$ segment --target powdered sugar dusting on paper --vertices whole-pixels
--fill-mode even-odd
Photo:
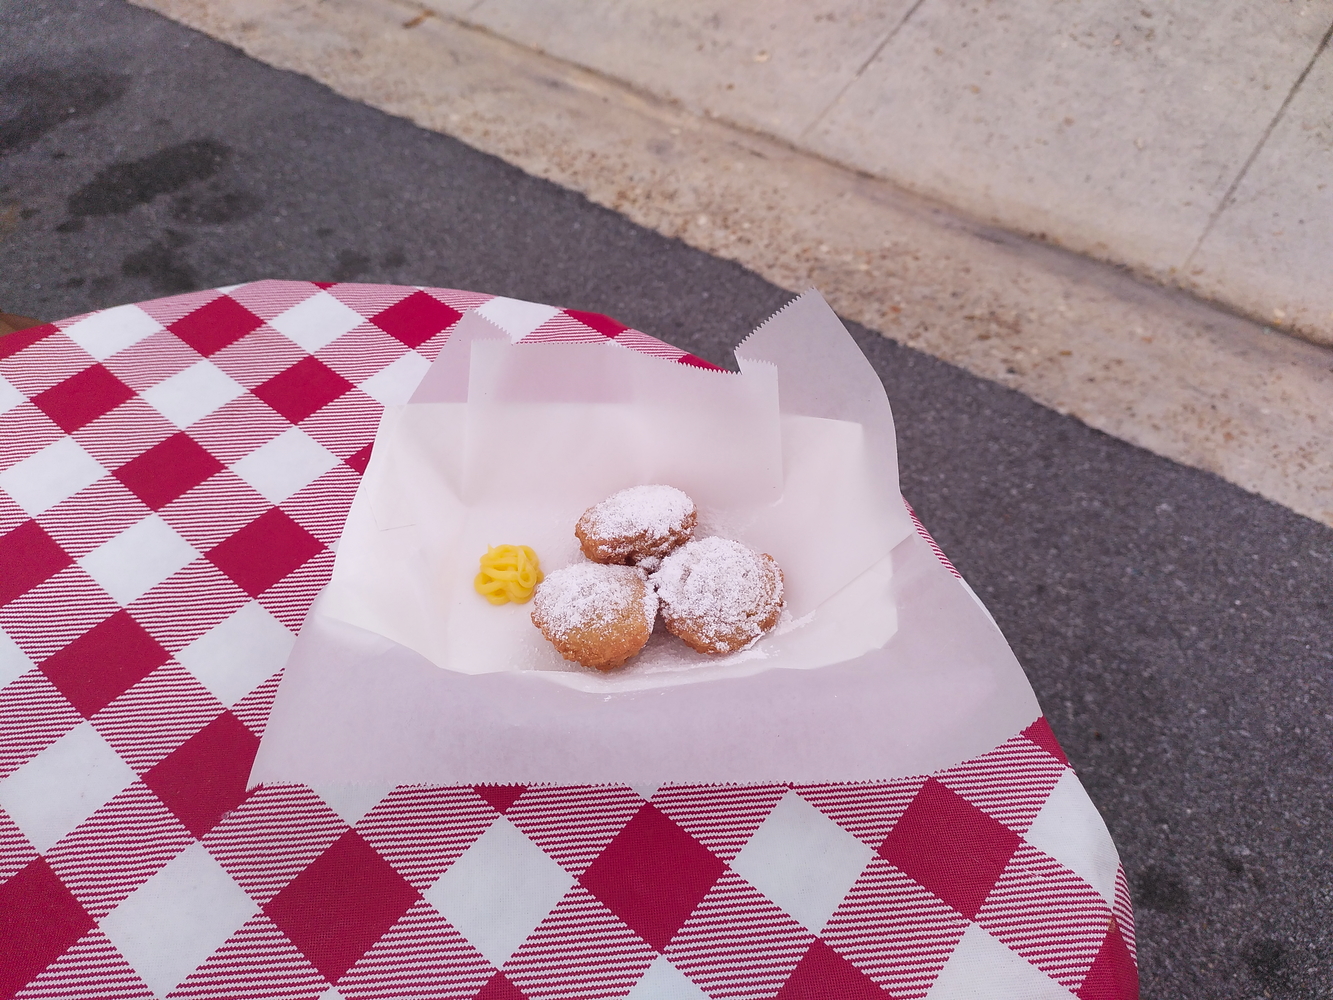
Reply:
[[[537,588],[534,599],[534,618],[540,617],[546,629],[555,636],[568,637],[574,629],[586,628],[593,624],[608,625],[620,619],[628,609],[637,604],[642,604],[647,626],[651,630],[658,609],[658,597],[641,570],[634,567],[585,562],[575,564],[549,574]]]

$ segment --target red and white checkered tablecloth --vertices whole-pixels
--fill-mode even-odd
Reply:
[[[334,788],[271,785],[246,792],[246,780],[293,636],[324,582],[384,405],[405,401],[465,310],[477,310],[526,342],[614,339],[663,358],[704,363],[606,317],[449,289],[265,281],[109,309],[0,338],[0,998],[547,998],[1000,998],[1124,1000],[1137,996],[1131,908],[1122,869],[1092,864],[1106,832],[1044,720],[986,754],[930,776],[857,784]]]

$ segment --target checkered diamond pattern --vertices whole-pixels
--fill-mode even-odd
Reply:
[[[1122,869],[1049,727],[1041,720],[989,753],[935,774],[883,782],[749,785],[398,787],[348,797],[346,790],[245,786],[287,650],[332,566],[332,553],[384,406],[404,402],[462,314],[477,309],[521,342],[616,341],[677,363],[706,364],[608,317],[450,289],[265,281],[110,309],[0,338],[0,904],[0,998],[262,996],[356,1000],[405,996],[490,1000],[584,997],[928,998],[967,995],[982,982],[1037,996],[1124,999],[1137,996],[1132,911]]]
[[[0,601],[7,602],[31,590],[74,561],[55,541],[37,521],[29,519],[0,538],[0,561],[7,571],[0,581]]]
[[[0,886],[0,939],[5,942],[5,961],[0,963],[0,996],[10,997],[52,963],[94,926],[93,920],[43,858],[39,856]]]
[[[68,434],[80,429],[113,410],[134,395],[133,391],[102,365],[94,364],[32,397],[32,401],[53,421]]]

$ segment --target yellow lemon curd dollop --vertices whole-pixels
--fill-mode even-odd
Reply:
[[[535,588],[544,578],[536,553],[529,546],[504,545],[488,546],[487,552],[480,557],[480,571],[474,579],[474,589],[495,606],[510,602],[521,604],[529,600]]]

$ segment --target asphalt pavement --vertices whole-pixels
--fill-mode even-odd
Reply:
[[[1011,391],[852,325],[853,332],[884,380],[897,418],[904,494],[994,614],[1024,665],[1052,725],[1111,829],[1134,890],[1145,998],[1330,997],[1333,985],[1333,531],[1203,472],[1172,463],[1056,414]],[[48,319],[165,294],[264,277],[407,283],[467,288],[606,313],[721,364],[733,343],[786,302],[790,295],[736,265],[686,247],[460,143],[342,98],[304,77],[269,68],[220,43],[120,1],[34,0],[0,6],[0,310]]]

